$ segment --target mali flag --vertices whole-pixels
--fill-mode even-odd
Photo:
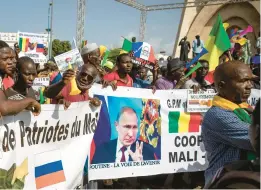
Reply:
[[[171,112],[170,111],[168,117],[169,119],[169,133],[183,133],[196,132],[200,132],[200,128],[202,119],[202,115],[199,113],[190,113],[175,111]]]
[[[205,59],[209,61],[209,70],[211,75],[213,76],[213,73],[215,69],[219,64],[219,57],[226,51],[231,48],[230,40],[227,34],[223,25],[222,19],[220,15],[218,15],[217,19],[209,35],[209,37],[206,43],[206,47],[205,47],[208,51],[209,53],[203,56],[201,59]]]

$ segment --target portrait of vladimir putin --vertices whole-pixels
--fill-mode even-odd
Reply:
[[[103,144],[102,144],[96,148],[93,159],[91,164],[108,163],[121,162],[136,161],[151,160],[155,160],[154,153],[154,148],[150,145],[137,139],[138,134],[139,130],[139,118],[136,112],[133,108],[129,107],[122,107],[120,111],[114,124],[119,137]]]

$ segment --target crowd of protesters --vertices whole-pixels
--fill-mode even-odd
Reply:
[[[102,84],[105,89],[110,87],[115,91],[119,86],[126,87],[130,87],[147,89],[151,89],[154,93],[158,90],[189,89],[200,90],[215,89],[218,94],[214,100],[214,106],[206,113],[202,125],[202,135],[207,154],[209,165],[205,173],[205,179],[202,183],[191,180],[186,180],[183,182],[184,177],[183,174],[175,174],[173,178],[173,183],[170,187],[181,188],[193,188],[199,185],[203,187],[205,183],[208,188],[215,187],[217,188],[225,174],[232,171],[251,171],[260,172],[259,162],[260,152],[260,115],[259,111],[260,103],[259,101],[255,110],[249,108],[243,105],[247,100],[250,95],[251,89],[260,89],[260,41],[258,40],[256,47],[256,54],[250,55],[246,53],[244,58],[239,58],[237,53],[231,56],[233,60],[229,59],[226,52],[220,57],[220,64],[216,69],[214,76],[214,83],[211,83],[205,79],[209,71],[209,62],[206,60],[199,60],[201,66],[195,73],[189,77],[183,77],[192,68],[186,69],[190,48],[190,44],[185,36],[181,41],[179,45],[183,47],[179,58],[174,58],[170,56],[167,60],[167,66],[159,66],[160,60],[156,60],[154,69],[150,71],[145,67],[134,65],[132,59],[128,53],[123,53],[118,55],[115,63],[108,61],[101,67],[101,61],[103,57],[97,44],[91,43],[82,48],[81,53],[84,63],[84,65],[76,71],[72,69],[66,70],[58,81],[53,81],[59,71],[54,59],[49,60],[42,68],[29,57],[18,57],[19,48],[16,43],[14,48],[9,47],[4,41],[0,41],[0,116],[14,115],[25,109],[30,111],[35,115],[39,115],[41,111],[41,105],[36,92],[32,89],[33,82],[36,77],[50,77],[50,85],[44,89],[45,103],[62,104],[68,108],[72,102],[89,101],[92,106],[100,106],[100,100],[89,96],[88,91],[94,83]],[[142,177],[138,180],[143,188],[163,188],[168,175],[159,175],[146,178]],[[199,35],[192,43],[192,50],[195,58],[204,46],[204,44]],[[131,184],[123,186],[119,186],[120,180],[111,181],[105,180],[102,187],[111,188],[121,188],[119,187],[132,188]],[[254,152],[256,157],[251,161],[247,161],[243,163],[236,163],[241,160],[248,160],[243,156],[249,152]],[[70,94],[72,87],[70,81],[75,80],[80,93],[73,95]],[[224,172],[224,167],[229,168],[225,165],[234,163],[239,167],[231,167]],[[223,167],[222,174],[215,175]],[[148,76],[149,71],[152,73],[152,78]],[[240,114],[234,110],[238,108]],[[203,175],[202,172],[197,175]]]

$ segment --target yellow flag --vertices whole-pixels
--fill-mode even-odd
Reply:
[[[103,45],[101,45],[99,49],[100,49],[100,56],[103,56],[107,49],[107,47]]]
[[[78,89],[75,77],[71,80],[71,89],[69,95],[77,95],[81,93],[82,92]],[[68,69],[72,69],[72,66],[69,62]]]

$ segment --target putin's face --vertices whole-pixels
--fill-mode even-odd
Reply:
[[[138,119],[136,113],[131,109],[126,108],[123,112],[119,118],[119,121],[115,123],[117,132],[118,132],[118,138],[123,145],[125,146],[129,146],[135,142],[137,137],[138,129]]]

